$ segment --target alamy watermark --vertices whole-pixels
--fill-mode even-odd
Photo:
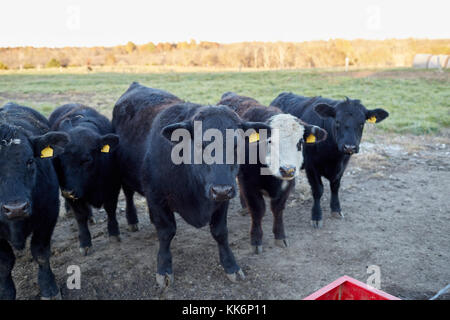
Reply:
[[[367,269],[366,273],[370,275],[369,276],[366,281],[366,283],[367,285],[380,290],[381,288],[381,270],[379,266],[375,265],[371,265],[367,267]]]
[[[379,6],[373,5],[372,6],[368,6],[366,9],[367,18],[366,23],[366,27],[367,29],[372,31],[376,31],[381,29],[381,9]]]
[[[73,31],[80,30],[81,28],[81,11],[80,6],[75,5],[71,5],[67,7],[66,11],[67,15],[66,26],[69,30]]]
[[[177,142],[173,147],[171,153],[171,162],[177,165],[184,164],[249,164],[255,164],[259,162],[266,165],[270,163],[273,165],[279,163],[279,129],[271,129],[270,136],[267,129],[249,129],[245,131],[242,129],[225,129],[225,138],[221,130],[213,128],[208,129],[203,132],[202,121],[194,121],[193,130],[193,134],[187,128],[177,128],[171,134],[170,141]],[[269,169],[264,167],[260,170],[262,175],[271,175]],[[249,142],[248,157],[246,157],[246,137]]]
[[[67,269],[67,274],[69,275],[66,282],[67,289],[72,290],[76,289],[79,290],[81,289],[81,268],[77,265],[70,265]]]

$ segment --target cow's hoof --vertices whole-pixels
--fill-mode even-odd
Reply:
[[[90,252],[91,254],[93,250],[91,246],[87,246],[89,247],[80,247],[80,249],[79,249],[82,256],[87,256]]]
[[[238,214],[242,216],[244,216],[248,215],[248,212],[247,208],[242,208],[238,210]]]
[[[256,254],[261,254],[263,252],[263,248],[262,245],[252,245],[253,249],[253,252]]]
[[[332,211],[331,214],[331,216],[335,218],[342,219],[344,218],[344,214],[341,212],[336,211]]]
[[[137,232],[139,229],[138,224],[129,224],[128,226],[128,230],[131,232]]]
[[[109,241],[114,243],[118,243],[121,242],[121,239],[119,235],[111,235],[113,236],[109,236]]]
[[[58,289],[58,294],[52,297],[43,297],[42,295],[41,300],[62,300],[61,292]]]
[[[231,282],[236,283],[241,280],[245,280],[245,275],[241,269],[239,269],[236,273],[226,274],[228,278]]]
[[[286,239],[275,239],[275,245],[282,248],[288,248],[289,246],[289,241]]]
[[[167,274],[162,275],[158,273],[156,273],[156,281],[159,287],[159,288],[164,289],[169,287],[174,281],[174,279],[173,274]]]
[[[321,220],[311,220],[311,226],[316,229],[318,229],[322,228],[323,224],[323,221]]]
[[[88,220],[89,225],[95,225],[97,222],[98,221],[94,218],[96,217],[90,216],[88,219]]]

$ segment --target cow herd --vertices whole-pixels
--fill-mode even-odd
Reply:
[[[229,245],[227,223],[229,200],[239,194],[242,206],[251,216],[250,239],[255,253],[262,253],[262,221],[265,211],[264,195],[269,198],[273,217],[273,231],[276,244],[283,247],[288,246],[283,220],[283,211],[300,170],[304,169],[314,197],[311,224],[316,228],[323,226],[320,199],[323,193],[322,176],[329,180],[331,191],[331,212],[343,218],[338,195],[340,182],[351,155],[358,152],[365,122],[380,122],[389,115],[384,109],[367,110],[358,99],[333,100],[320,97],[306,97],[283,92],[268,106],[261,105],[257,100],[230,92],[224,93],[217,105],[204,105],[186,102],[170,93],[134,82],[115,104],[111,121],[92,108],[79,104],[67,104],[55,109],[48,119],[31,108],[7,102],[0,110],[0,299],[15,299],[16,291],[11,275],[15,262],[14,250],[25,249],[27,237],[31,236],[30,248],[34,260],[39,266],[38,277],[41,299],[61,298],[49,261],[51,237],[59,215],[59,189],[64,199],[66,210],[72,212],[77,222],[80,251],[85,256],[91,251],[92,243],[88,223],[92,218],[92,207],[105,209],[107,216],[107,230],[111,241],[120,241],[120,232],[116,214],[119,191],[123,190],[126,201],[126,217],[130,232],[138,231],[138,216],[132,197],[136,192],[146,197],[151,222],[155,226],[159,242],[157,260],[156,281],[161,288],[167,288],[173,281],[171,242],[176,232],[175,211],[190,225],[199,228],[209,224],[212,237],[217,241],[220,262],[228,278],[234,282],[245,278]],[[181,157],[183,161],[175,161],[175,156]]]

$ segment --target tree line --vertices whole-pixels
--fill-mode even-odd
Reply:
[[[443,54],[450,54],[450,39],[431,40],[427,39],[352,40],[334,39],[326,41],[288,42],[245,42],[229,44],[223,44],[204,41],[198,42],[194,40],[175,43],[148,43],[140,45],[130,42],[126,44],[112,47],[74,47],[52,48],[18,47],[0,48],[0,69],[25,69],[82,66],[124,66],[129,65],[158,66],[169,65],[174,66],[197,67],[266,68],[299,68],[332,67],[344,66],[347,57],[350,65],[365,67],[392,67],[411,66],[415,54],[420,53]]]

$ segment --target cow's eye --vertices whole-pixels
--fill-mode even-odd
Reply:
[[[27,162],[26,163],[28,168],[29,168],[33,165],[34,161],[34,159],[30,158],[32,159],[27,160]]]
[[[303,140],[302,138],[301,140],[299,140],[298,144],[297,142],[297,147],[298,151],[301,151]]]
[[[86,158],[82,158],[80,161],[82,165],[86,165],[90,163],[91,163],[92,159],[91,157],[84,157]]]

